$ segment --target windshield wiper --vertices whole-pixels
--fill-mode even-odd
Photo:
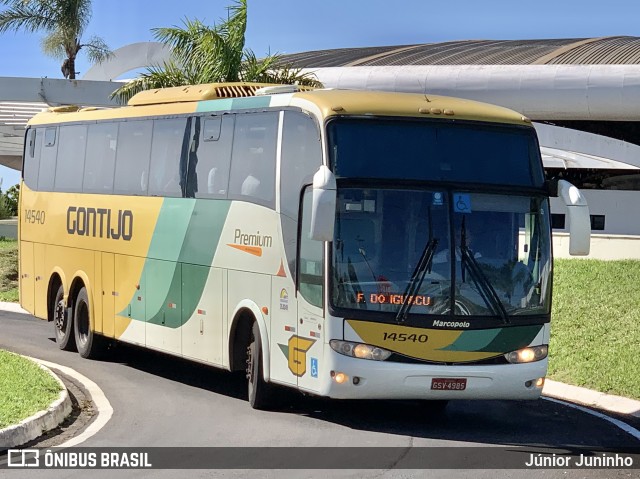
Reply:
[[[493,309],[495,315],[499,315],[505,324],[510,323],[506,310],[493,286],[482,270],[476,259],[466,244],[466,235],[465,222],[463,217],[461,228],[461,242],[460,246],[463,282],[464,280],[464,265],[467,265],[473,281],[484,302]]]
[[[422,284],[427,271],[430,271],[435,251],[438,244],[438,239],[435,238],[428,241],[425,247],[418,263],[405,290],[403,302],[397,313],[396,318],[397,322],[405,321],[415,299],[415,295],[419,290]]]

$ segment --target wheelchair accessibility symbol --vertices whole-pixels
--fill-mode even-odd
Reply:
[[[454,212],[459,213],[472,213],[470,194],[454,194]]]
[[[318,376],[318,362],[317,358],[311,358],[311,377],[317,378]]]

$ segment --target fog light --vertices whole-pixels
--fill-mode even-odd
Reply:
[[[538,378],[535,383],[536,387],[542,388],[543,387],[545,382],[545,378],[543,376],[542,378]]]
[[[342,384],[345,383],[349,379],[347,375],[341,372],[336,372],[333,378],[338,384]]]

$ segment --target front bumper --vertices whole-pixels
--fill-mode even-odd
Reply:
[[[540,398],[542,388],[535,385],[536,379],[546,377],[548,359],[524,364],[486,365],[457,365],[453,366],[426,364],[412,364],[358,359],[338,354],[326,343],[324,349],[325,365],[320,376],[320,391],[313,391],[323,396],[340,399],[428,399],[432,400],[451,399],[506,399],[531,400]],[[431,390],[432,378],[467,378],[466,390]],[[332,371],[336,373],[340,372],[348,376],[348,380],[339,385],[331,376]],[[353,380],[354,376],[358,378],[356,385]],[[531,380],[530,386],[525,384]]]

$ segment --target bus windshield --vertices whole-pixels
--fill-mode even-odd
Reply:
[[[331,304],[336,309],[384,312],[392,320],[398,316],[398,311],[410,305],[410,315],[452,315],[493,317],[509,322],[514,315],[548,315],[550,306],[550,275],[551,271],[548,202],[543,196],[501,195],[443,189],[412,189],[339,187],[335,236],[332,245],[332,271]],[[422,275],[415,275],[421,259],[425,270]]]
[[[337,178],[370,178],[383,179],[396,178],[440,182],[444,181],[532,187],[541,188],[544,182],[543,168],[533,128],[472,122],[450,122],[415,119],[335,119],[327,125],[332,167]]]

